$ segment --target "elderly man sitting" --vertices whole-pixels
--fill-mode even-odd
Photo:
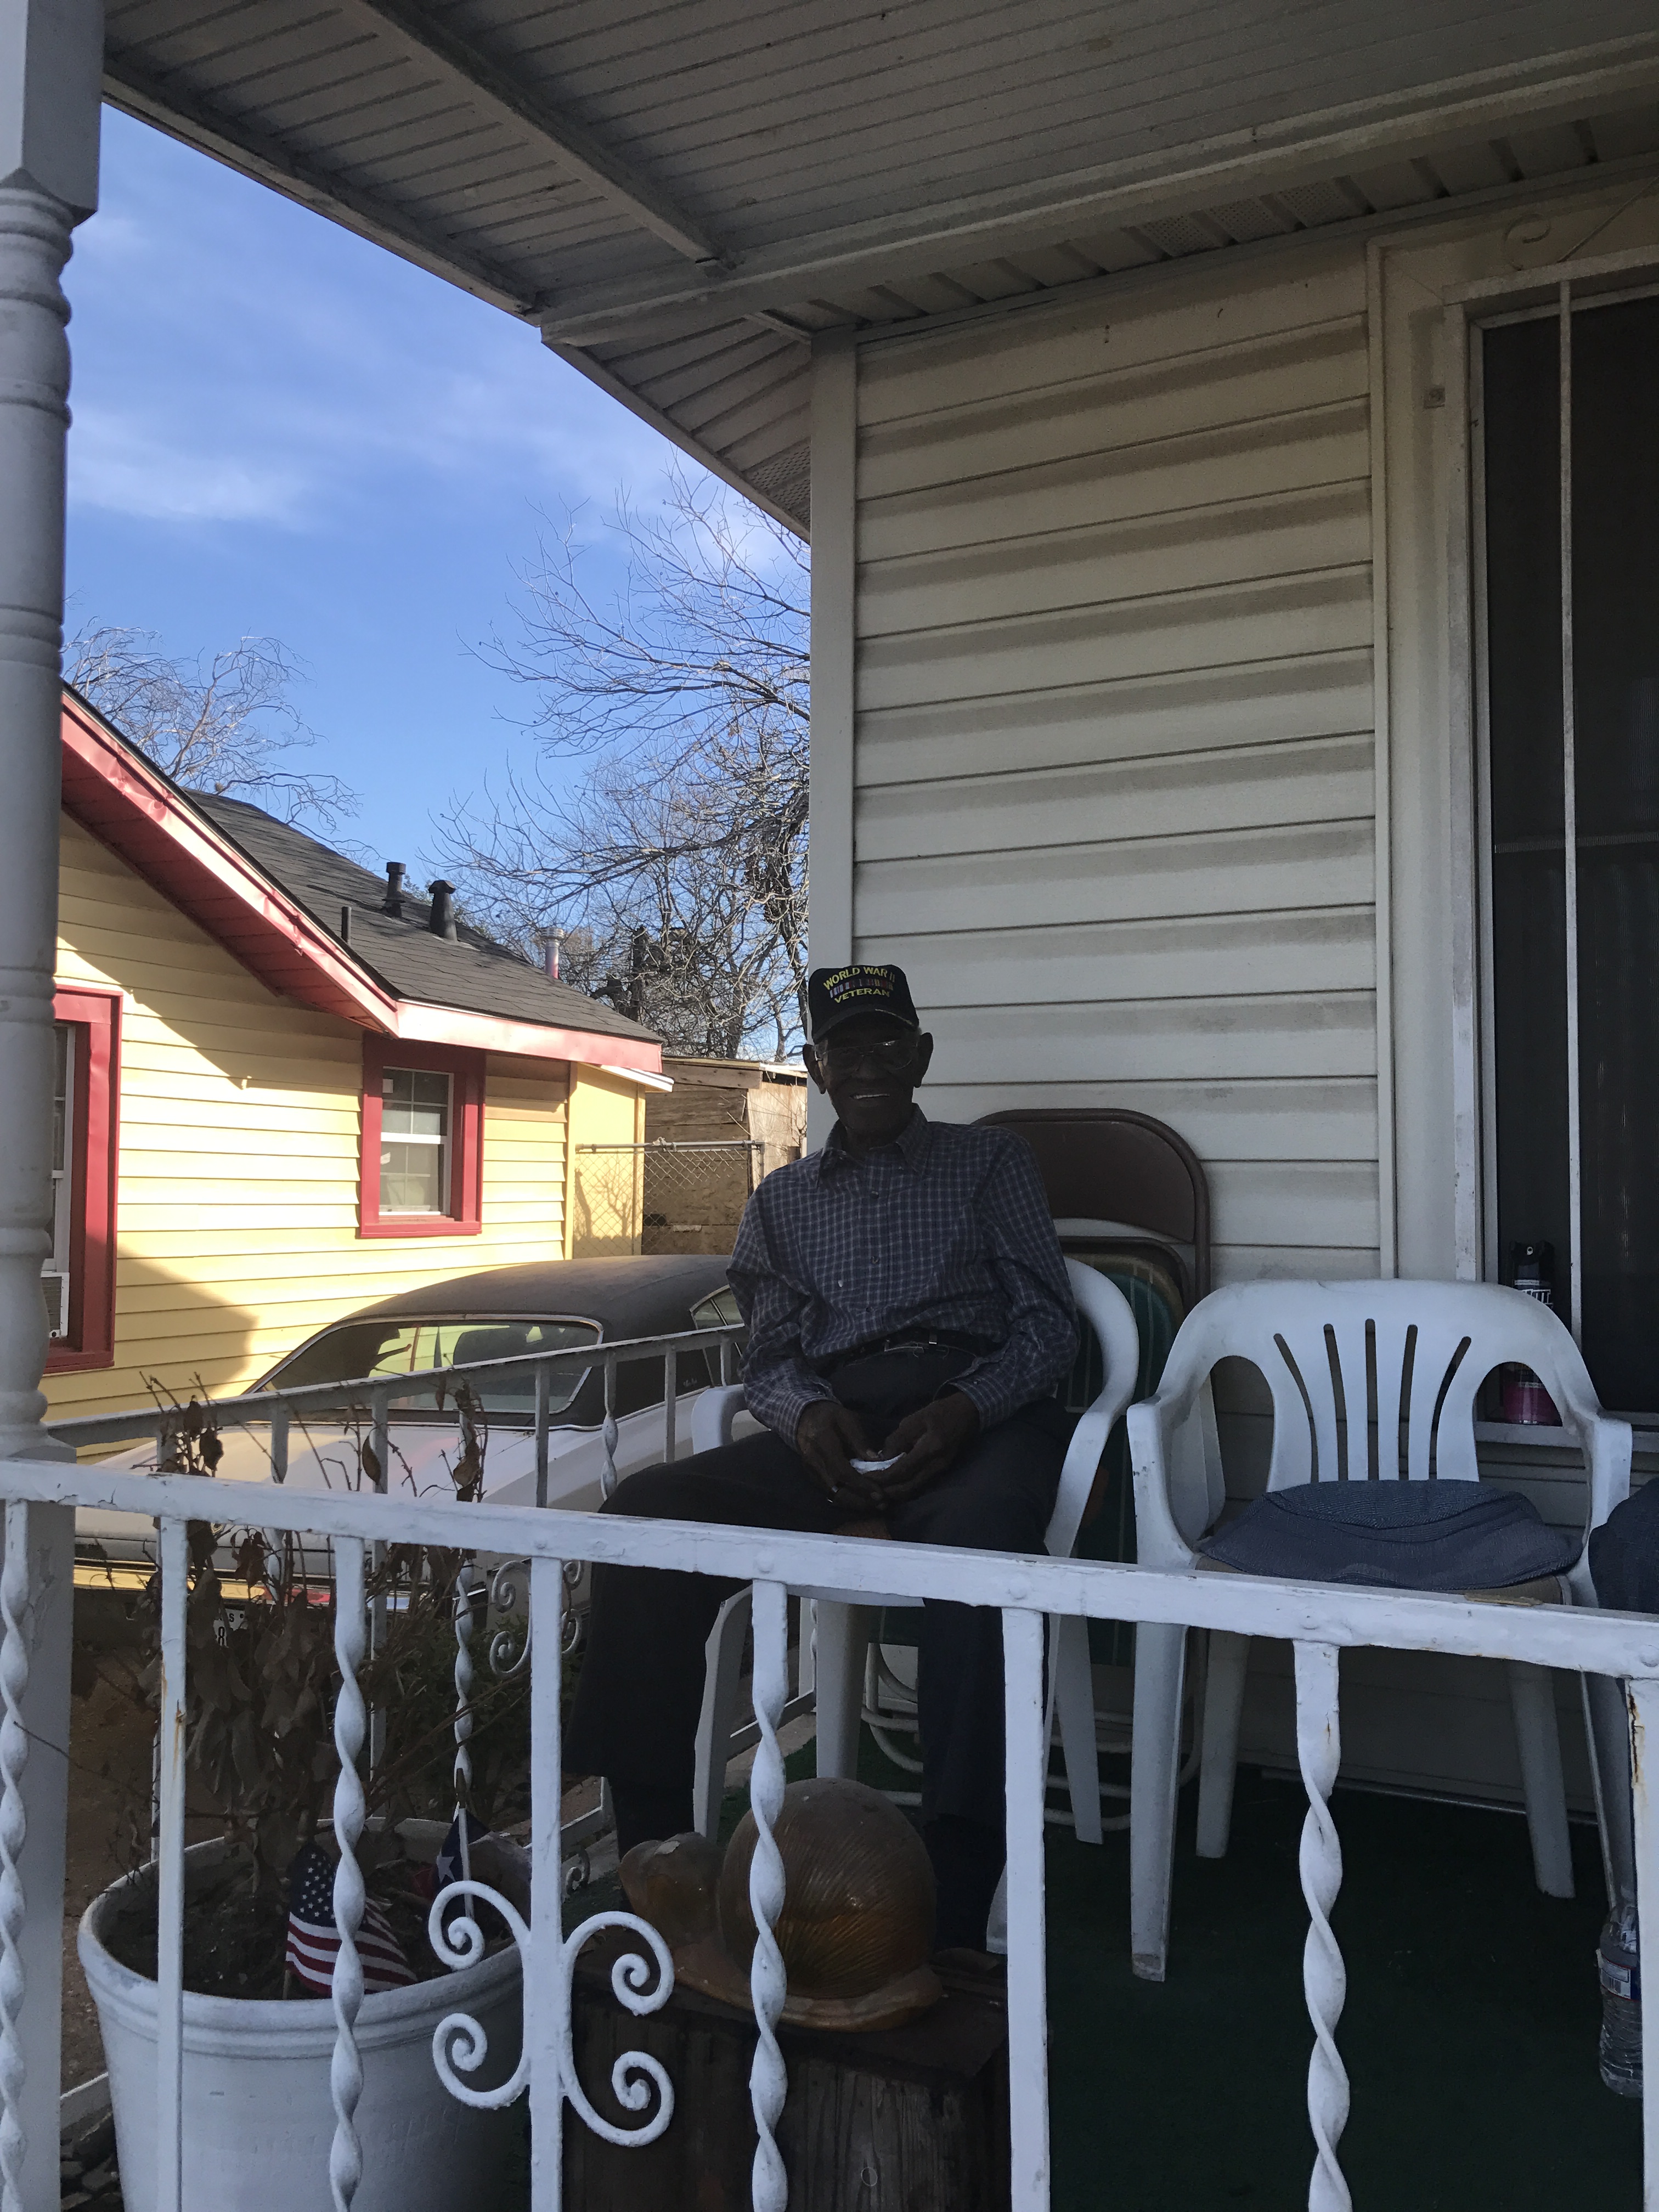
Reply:
[[[639,1516],[823,1533],[879,1515],[894,1539],[1007,1552],[1041,1551],[1072,1425],[1054,1398],[1077,1350],[1074,1311],[1060,1248],[1031,1155],[1008,1131],[928,1121],[912,1100],[932,1059],[902,970],[866,964],[812,974],[807,1069],[838,1115],[823,1150],[773,1172],[748,1201],[729,1276],[750,1330],[743,1388],[763,1433],[627,1479],[603,1510]],[[569,1771],[604,1773],[611,1783],[621,1847],[689,1829],[704,1643],[731,1585],[702,1576],[603,1565],[594,1568],[589,1643],[565,1742]],[[996,1612],[933,1601],[925,1607],[918,1648],[923,1831],[938,1881],[938,1945],[980,1944],[1004,1858],[1001,1632]],[[854,1462],[891,1460],[877,1472]]]

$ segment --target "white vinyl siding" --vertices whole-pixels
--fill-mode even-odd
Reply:
[[[929,1109],[960,1119],[1013,1103],[1116,1103],[1158,1115],[1194,1143],[1212,1181],[1218,1277],[1374,1273],[1379,1263],[1370,473],[1364,262],[1357,246],[1221,283],[1182,276],[1133,298],[1035,311],[860,349],[858,382],[854,952],[902,963],[939,1042]]]

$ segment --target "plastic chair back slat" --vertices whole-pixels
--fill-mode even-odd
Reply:
[[[1315,1480],[1398,1477],[1402,1455],[1407,1479],[1475,1480],[1480,1475],[1473,1431],[1476,1396],[1484,1379],[1503,1364],[1523,1364],[1539,1376],[1561,1413],[1565,1441],[1583,1443],[1602,1414],[1581,1353],[1557,1316],[1523,1294],[1499,1285],[1388,1280],[1330,1283],[1262,1281],[1224,1288],[1193,1311],[1177,1339],[1158,1395],[1188,1399],[1219,1358],[1238,1356],[1258,1366],[1273,1398],[1274,1429],[1268,1487],[1276,1489]]]

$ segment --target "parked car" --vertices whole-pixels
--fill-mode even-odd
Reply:
[[[702,1255],[650,1255],[521,1265],[456,1277],[388,1298],[331,1324],[286,1357],[256,1387],[263,1391],[367,1380],[522,1354],[644,1338],[740,1322],[723,1258]],[[567,1510],[595,1510],[602,1499],[604,1380],[599,1364],[554,1377],[548,1504]],[[453,1395],[426,1387],[392,1400],[388,1489],[407,1494],[447,1496],[462,1440]],[[493,1503],[535,1503],[534,1377],[522,1373],[477,1385],[484,1419],[483,1496]],[[286,1480],[290,1488],[357,1488],[368,1410],[360,1393],[331,1409],[293,1416]],[[659,1358],[621,1364],[617,1370],[616,1467],[622,1476],[664,1456],[663,1360]],[[154,1524],[141,1516],[82,1509],[77,1517],[77,1547],[82,1558],[131,1559],[147,1555]],[[272,1480],[269,1425],[264,1423],[225,1427],[217,1478],[246,1484]],[[719,1377],[718,1360],[693,1351],[678,1357],[677,1457],[689,1452],[691,1410],[696,1394]],[[149,1440],[122,1449],[100,1463],[142,1472],[155,1467],[159,1447]],[[236,1514],[258,1519],[252,1500]]]

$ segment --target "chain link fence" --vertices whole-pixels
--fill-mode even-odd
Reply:
[[[620,1165],[629,1158],[639,1164],[642,1173],[642,1250],[646,1253],[729,1253],[744,1206],[760,1173],[763,1145],[757,1140],[658,1140],[639,1145],[579,1146],[578,1153],[611,1155]]]

